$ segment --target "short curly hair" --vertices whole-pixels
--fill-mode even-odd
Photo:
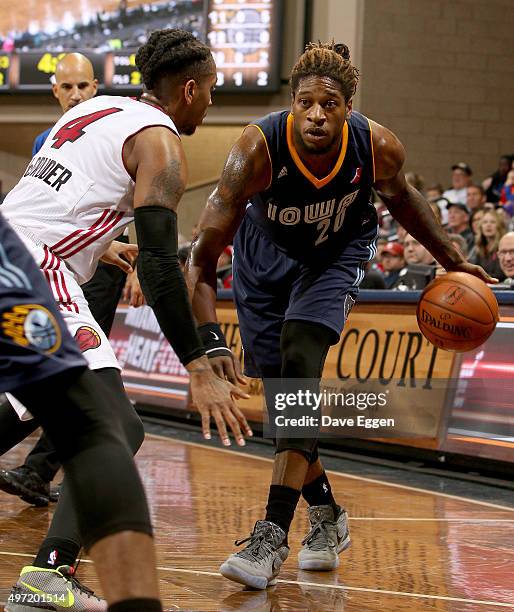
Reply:
[[[355,93],[359,76],[359,70],[351,64],[349,47],[342,43],[322,43],[318,40],[318,43],[309,43],[292,70],[290,82],[291,89],[294,94],[302,78],[309,76],[326,76],[339,83],[345,100],[349,101]]]
[[[183,75],[186,71],[191,78],[201,77],[212,65],[213,60],[209,47],[197,39],[189,32],[177,29],[163,29],[154,31],[149,38],[146,44],[142,45],[137,52],[135,60],[137,67],[141,74],[145,87],[150,90],[154,89],[161,77],[167,74]]]

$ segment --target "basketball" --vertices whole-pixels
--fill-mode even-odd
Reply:
[[[471,350],[483,344],[492,333],[499,319],[499,314],[497,301],[492,291],[483,281],[472,275],[462,272],[452,272],[435,279],[425,288],[418,303],[416,314],[419,327],[424,336],[433,344],[442,349],[450,351],[463,352]]]

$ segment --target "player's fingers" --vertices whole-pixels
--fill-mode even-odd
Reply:
[[[238,360],[234,357],[233,358],[233,362],[236,376],[237,380],[234,384],[240,384],[247,385],[248,381],[246,377],[242,374],[240,364]]]
[[[245,442],[239,424],[238,419],[234,415],[232,407],[226,406],[223,411],[223,415],[226,422],[229,426],[233,434],[237,444],[240,446],[245,446]]]
[[[242,412],[239,407],[235,406],[233,413],[237,419],[242,430],[245,436],[253,437],[253,431],[248,423],[246,418]]]
[[[226,446],[230,446],[230,440],[227,431],[225,421],[222,414],[219,409],[216,408],[213,412],[213,416],[215,420],[220,437],[223,445]]]
[[[237,385],[238,380],[236,374],[232,360],[227,360],[224,364],[224,378],[234,385]]]
[[[115,260],[115,264],[127,274],[130,274],[133,270],[131,265],[126,261],[122,258],[118,256]]]
[[[250,399],[250,395],[242,390],[238,387],[235,385],[229,382],[230,386],[230,390],[231,394],[234,398],[243,399]]]
[[[211,438],[210,425],[210,416],[208,412],[202,412],[201,416],[202,424],[202,432],[204,439],[210,440]]]

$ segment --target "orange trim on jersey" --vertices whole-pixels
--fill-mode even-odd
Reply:
[[[265,189],[269,188],[272,182],[273,176],[273,167],[272,160],[268,145],[267,140],[264,133],[260,127],[258,125],[254,124],[249,124],[244,128],[243,133],[249,127],[253,127],[257,128],[261,135],[265,143],[268,156],[270,164],[270,177],[269,182]]]
[[[335,165],[331,172],[326,177],[319,179],[314,176],[303,163],[294,146],[293,131],[293,115],[289,113],[287,120],[287,145],[292,158],[295,164],[300,171],[316,188],[320,189],[330,182],[338,173],[344,161],[347,149],[348,141],[348,123],[345,121],[342,132],[342,145],[340,153]]]
[[[375,181],[375,162],[374,153],[373,140],[373,136],[371,124],[369,118],[365,118],[367,119],[370,131],[370,140],[372,157],[373,173],[373,184]]]

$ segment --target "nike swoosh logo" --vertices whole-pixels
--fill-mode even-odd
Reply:
[[[215,340],[219,340],[219,336],[213,331],[211,330],[210,332],[213,336]]]
[[[63,608],[70,608],[74,605],[75,601],[73,593],[66,587],[67,597],[64,593],[61,595],[49,594],[26,583],[20,581],[22,585],[31,591],[37,594],[44,596],[44,601]],[[62,600],[63,595],[65,601]]]

